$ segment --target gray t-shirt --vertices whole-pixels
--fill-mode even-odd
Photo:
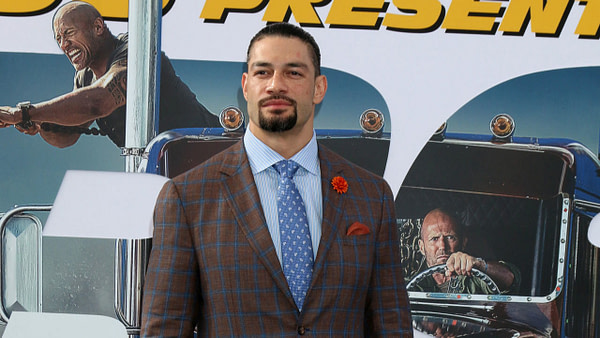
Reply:
[[[217,116],[209,112],[202,104],[198,102],[195,95],[189,88],[176,74],[170,61],[165,54],[161,52],[160,97],[159,124],[159,132],[177,128],[198,127],[220,127]],[[126,109],[123,105],[106,117],[97,119],[96,122],[100,130],[104,133],[119,147],[123,147],[125,142],[125,115]],[[109,60],[107,70],[120,61],[127,60],[128,42],[128,33],[117,36],[117,45]],[[96,79],[91,69],[87,68],[76,73],[74,83],[74,89],[90,86]]]

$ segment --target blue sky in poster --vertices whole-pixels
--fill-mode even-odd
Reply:
[[[598,153],[600,118],[597,109],[597,99],[600,95],[600,67],[557,70],[526,75],[510,80],[484,91],[457,111],[448,121],[448,132],[489,133],[489,120],[498,113],[507,112],[515,118],[517,125],[516,136],[561,137],[574,139],[583,143],[594,152]],[[83,136],[75,146],[65,149],[56,149],[43,142],[39,136],[31,137],[22,135],[12,128],[0,129],[3,159],[0,163],[1,184],[0,213],[16,204],[35,203],[52,203],[66,169],[122,171],[124,167],[120,151],[107,138],[94,136]],[[0,105],[12,105],[25,100],[39,102],[70,91],[72,87],[73,69],[64,56],[60,55],[9,53],[0,53]],[[366,109],[376,108],[381,110],[389,121],[389,110],[384,100],[376,89],[353,75],[328,69],[323,72],[329,77],[329,87],[328,94],[317,115],[316,124],[318,128],[356,129],[359,115]],[[175,60],[173,64],[177,72],[196,94],[199,100],[215,113],[229,105],[245,107],[240,85],[240,75],[244,67],[243,63]],[[408,112],[408,114],[421,114],[424,112]],[[390,131],[388,122],[385,130]]]
[[[500,113],[507,113],[513,117],[516,123],[515,136],[547,138],[568,138],[582,143],[597,154],[600,141],[600,67],[582,67],[547,71],[524,75],[499,84],[485,91],[459,109],[448,121],[448,131],[457,132],[489,134],[489,123],[494,116]]]

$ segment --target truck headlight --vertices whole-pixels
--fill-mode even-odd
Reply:
[[[491,121],[490,124],[490,129],[492,133],[496,138],[501,139],[505,139],[509,138],[513,135],[515,128],[515,122],[513,118],[509,115],[505,113],[496,115]]]
[[[365,133],[372,134],[380,132],[383,128],[384,124],[384,118],[383,114],[379,111],[375,109],[368,109],[361,114],[360,119],[360,125],[362,129]]]
[[[222,110],[219,116],[219,121],[221,125],[225,130],[229,132],[238,130],[239,128],[243,126],[244,120],[244,116],[240,109],[233,106],[229,106]]]

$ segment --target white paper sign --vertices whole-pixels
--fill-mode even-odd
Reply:
[[[89,238],[139,239],[152,237],[153,226],[152,221],[155,202],[159,192],[168,178],[152,174],[69,170],[65,175],[57,196],[43,231],[44,236],[76,237]]]

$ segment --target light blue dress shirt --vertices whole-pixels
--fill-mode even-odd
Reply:
[[[278,257],[281,263],[282,258],[276,196],[279,176],[278,172],[271,166],[285,158],[262,142],[247,129],[244,136],[244,144],[254,178],[269,231]],[[318,148],[315,132],[309,143],[290,159],[298,163],[300,167],[293,178],[306,207],[314,258],[316,258],[322,231],[321,227],[323,211],[322,204],[321,175],[318,154]]]

